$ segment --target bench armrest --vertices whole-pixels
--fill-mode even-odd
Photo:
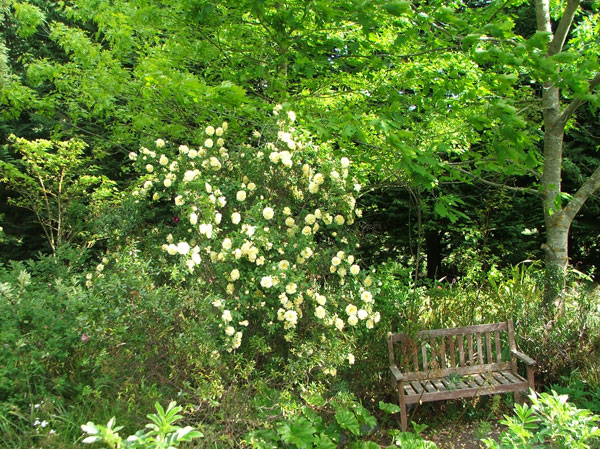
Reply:
[[[402,374],[396,365],[391,365],[390,368],[392,374],[396,381],[396,382],[400,382],[405,380],[404,376]]]
[[[519,351],[515,350],[511,350],[512,355],[513,355],[520,360],[524,362],[527,366],[532,366],[536,365],[536,361],[524,354]]]

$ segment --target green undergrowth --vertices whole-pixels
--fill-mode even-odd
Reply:
[[[214,306],[204,299],[206,285],[178,289],[159,276],[157,267],[134,252],[124,250],[104,261],[93,260],[86,252],[65,250],[57,258],[47,257],[0,267],[0,379],[0,448],[61,448],[84,447],[81,425],[88,422],[104,425],[114,416],[121,435],[134,435],[148,423],[147,415],[158,404],[176,402],[182,406],[178,426],[197,428],[204,435],[180,446],[225,448],[242,447],[342,447],[365,448],[378,446],[433,447],[415,433],[398,435],[399,421],[392,405],[396,397],[389,383],[385,336],[389,330],[401,331],[498,321],[514,317],[520,349],[538,361],[536,376],[539,392],[549,387],[568,396],[576,408],[600,412],[599,358],[593,356],[600,347],[599,291],[582,279],[574,280],[568,292],[564,313],[549,322],[539,311],[541,299],[541,275],[537,264],[522,264],[509,270],[491,270],[479,286],[474,278],[459,279],[455,284],[411,285],[406,269],[398,264],[386,264],[377,269],[378,288],[377,307],[382,320],[370,333],[360,332],[327,348],[343,361],[335,371],[316,369],[311,349],[324,342],[308,340],[300,348],[287,346],[284,340],[249,332],[248,341],[237,351],[225,352],[219,342],[219,331],[203,319]],[[511,394],[418,406],[409,411],[416,424],[435,427],[472,422],[495,423],[513,407]]]

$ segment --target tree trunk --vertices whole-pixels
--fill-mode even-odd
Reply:
[[[560,111],[559,92],[555,86],[545,86],[542,102],[544,111],[544,159],[542,179],[545,223],[546,229],[546,241],[543,247],[545,251],[545,273],[544,302],[545,308],[549,311],[552,304],[561,305],[563,292],[565,287],[566,273],[568,262],[568,234],[572,219],[565,214],[562,206],[561,185],[562,162],[564,127],[557,124]]]
[[[544,303],[546,310],[550,311],[550,305],[555,304],[562,308],[562,298],[565,286],[568,257],[568,233],[573,218],[564,213],[562,205],[561,184],[562,172],[563,144],[565,123],[561,121],[561,105],[559,88],[551,81],[545,83],[542,96],[543,121],[544,129],[544,147],[543,154],[544,158],[542,178],[543,202],[546,230],[546,242],[543,246],[545,253],[545,272]],[[538,31],[552,32],[549,0],[536,0],[536,14]],[[548,56],[555,54],[561,50],[565,39],[555,34],[548,46]],[[565,26],[562,22],[559,27],[566,37],[566,30],[561,29]],[[570,6],[576,6],[576,0]],[[560,41],[557,47],[557,40]]]
[[[568,237],[571,220],[561,212],[552,215],[546,214],[546,242],[543,246],[545,253],[545,266],[544,305],[547,311],[551,311],[552,306],[556,307],[554,310],[561,314],[564,304],[563,292],[566,284],[566,277],[568,262]]]

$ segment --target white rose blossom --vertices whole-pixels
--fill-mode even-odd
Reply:
[[[271,220],[274,216],[274,212],[272,208],[271,207],[267,207],[263,209],[263,217],[268,220]]]

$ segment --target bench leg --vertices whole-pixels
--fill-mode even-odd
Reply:
[[[521,393],[517,391],[516,390],[513,394],[515,404],[521,404],[525,401],[523,401],[523,397]]]
[[[399,404],[401,411],[401,428],[403,432],[406,432],[408,427],[407,418],[407,413],[405,400],[404,393],[404,387],[403,382],[398,383],[398,388]]]

